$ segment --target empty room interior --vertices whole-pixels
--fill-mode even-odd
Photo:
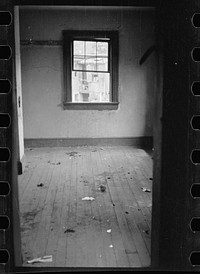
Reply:
[[[151,263],[151,219],[152,207],[154,128],[156,93],[156,57],[154,51],[141,63],[142,58],[155,43],[155,9],[151,7],[99,6],[15,6],[15,49],[19,152],[19,173],[18,178],[21,242],[23,266],[44,267],[149,267]]]

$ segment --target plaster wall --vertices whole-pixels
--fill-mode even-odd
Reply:
[[[77,138],[128,137],[153,136],[153,116],[155,97],[156,70],[155,65],[155,54],[152,54],[146,62],[140,67],[139,60],[147,49],[155,43],[154,30],[154,10],[114,8],[101,9],[93,8],[43,9],[24,9],[20,8],[20,26],[21,40],[29,39],[38,40],[62,40],[62,30],[119,30],[119,106],[117,110],[64,110],[62,106],[62,101],[64,97],[63,60],[63,53],[62,46],[21,46],[22,85],[23,107],[24,133],[25,138]]]

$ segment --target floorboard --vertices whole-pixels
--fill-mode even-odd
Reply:
[[[25,172],[18,179],[20,207],[20,215],[23,261],[23,266],[40,267],[45,266],[64,267],[146,267],[150,265],[152,188],[153,180],[152,175],[153,163],[152,154],[141,149],[128,146],[82,146],[78,147],[46,148],[25,149],[26,161]],[[30,264],[26,261],[46,255],[52,255],[52,262]],[[92,200],[81,200],[86,197],[94,198]],[[145,192],[142,188],[147,188],[151,192]]]

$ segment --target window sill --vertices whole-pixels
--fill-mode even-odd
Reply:
[[[63,102],[64,109],[79,110],[114,110],[118,109],[118,106],[119,102],[115,102],[101,103],[80,103],[66,102],[67,101]]]

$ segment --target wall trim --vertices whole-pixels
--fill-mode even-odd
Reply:
[[[144,136],[140,137],[125,137],[103,138],[37,138],[35,139],[31,138],[27,138],[24,140],[25,144],[25,148],[48,147],[61,147],[70,146],[99,145],[129,145],[144,148],[152,148],[153,146],[153,137],[151,136]]]

